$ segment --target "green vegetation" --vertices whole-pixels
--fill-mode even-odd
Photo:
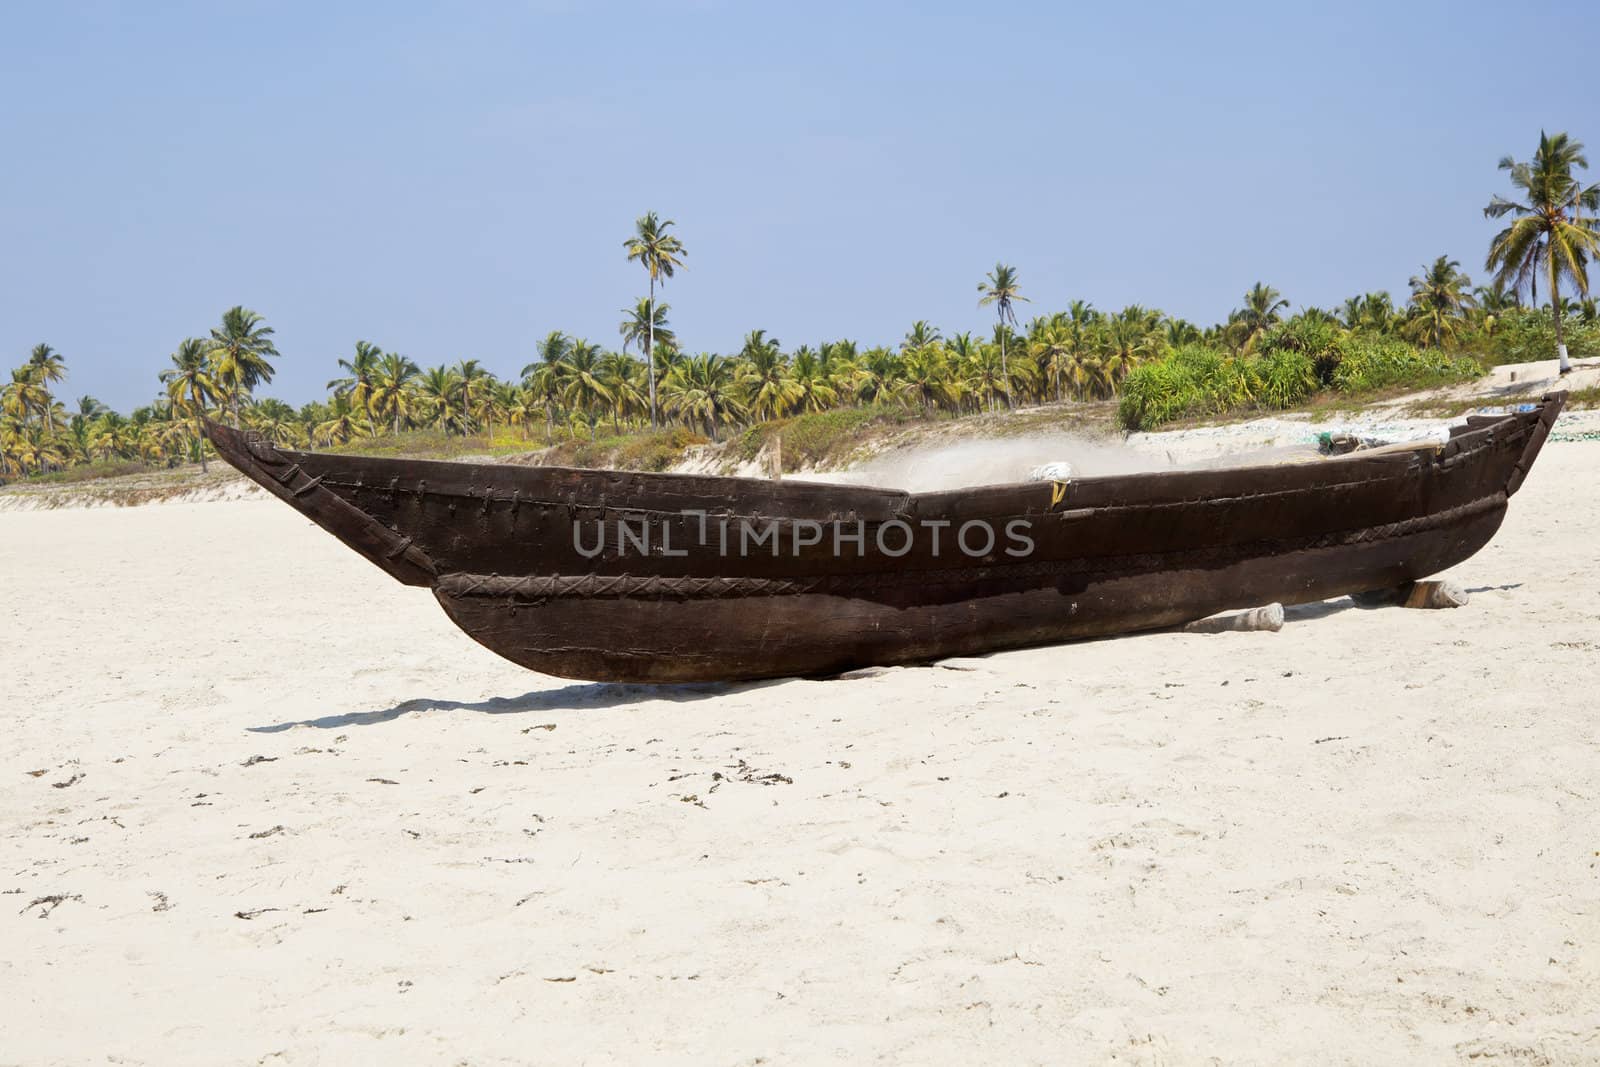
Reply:
[[[1420,350],[1397,338],[1356,334],[1332,337],[1313,348],[1297,347],[1304,337],[1322,332],[1288,324],[1266,335],[1260,354],[1235,354],[1202,345],[1188,345],[1135,369],[1124,382],[1118,409],[1118,423],[1128,431],[1149,430],[1180,418],[1213,416],[1252,410],[1284,410],[1304,403],[1321,389],[1349,395],[1396,388],[1421,389],[1475,378],[1483,373],[1481,365],[1469,358],[1448,356],[1437,350]]]
[[[1518,292],[1526,283],[1533,302],[1537,304],[1537,286],[1542,274],[1551,297],[1552,325],[1564,374],[1568,368],[1568,354],[1564,344],[1564,311],[1559,285],[1565,279],[1581,294],[1588,294],[1587,261],[1600,251],[1600,229],[1595,214],[1600,211],[1600,184],[1583,185],[1575,171],[1589,165],[1581,144],[1561,133],[1551,136],[1541,131],[1540,143],[1531,162],[1518,162],[1507,155],[1500,162],[1521,199],[1493,198],[1483,213],[1492,218],[1512,217],[1510,224],[1493,238],[1485,267],[1496,271],[1495,284]]]
[[[161,374],[157,399],[125,416],[86,396],[70,411],[53,391],[67,377],[66,359],[41,343],[0,388],[0,479],[91,476],[129,464],[145,469],[208,461],[201,419],[222,416],[281,445],[399,455],[512,454],[550,448],[549,462],[659,470],[675,463],[692,443],[738,437],[734,451],[751,459],[780,433],[786,469],[837,462],[865,436],[907,420],[1005,412],[985,432],[1030,424],[1026,406],[1053,402],[1095,413],[1114,404],[1122,426],[1143,429],[1181,418],[1312,404],[1323,398],[1438,385],[1479,375],[1483,366],[1556,356],[1600,356],[1600,316],[1588,291],[1587,263],[1600,249],[1600,188],[1576,177],[1588,164],[1581,145],[1562,134],[1542,135],[1532,161],[1501,160],[1516,196],[1491,200],[1484,213],[1509,220],[1486,254],[1491,284],[1474,288],[1458,260],[1441,255],[1421,267],[1402,306],[1383,290],[1350,297],[1336,310],[1293,306],[1277,289],[1258,280],[1223,321],[1207,328],[1138,304],[1103,312],[1082,299],[1019,324],[1015,308],[1025,302],[1016,268],[1000,262],[978,286],[979,304],[997,311],[992,334],[945,333],[927,320],[915,321],[899,343],[864,347],[849,339],[787,347],[763,329],[750,330],[736,354],[686,351],[656,294],[687,256],[672,222],[650,212],[638,219],[624,253],[645,268],[647,293],[622,309],[619,351],[557,330],[546,335],[516,378],[500,379],[471,357],[425,369],[402,354],[359,340],[328,383],[329,396],[297,408],[255,391],[273,380],[278,352],[263,316],[240,305],[226,310],[215,328],[179,343]]]

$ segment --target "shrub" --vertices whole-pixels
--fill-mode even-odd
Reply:
[[[1343,359],[1334,374],[1332,385],[1337,390],[1345,393],[1397,387],[1425,388],[1473,378],[1483,374],[1482,367],[1469,357],[1449,357],[1435,349],[1419,350],[1400,340],[1380,337],[1356,337],[1347,342]]]
[[[1283,409],[1302,402],[1314,392],[1318,385],[1318,377],[1313,357],[1305,352],[1282,348],[1264,354],[1251,362],[1251,370],[1258,384],[1255,390],[1256,399],[1264,407]]]
[[[1256,385],[1248,361],[1202,345],[1184,345],[1161,359],[1136,367],[1123,382],[1118,409],[1118,421],[1123,428],[1132,431],[1152,428],[1181,417],[1222,413],[1251,403]]]
[[[1312,361],[1316,380],[1323,385],[1331,384],[1334,373],[1342,359],[1347,338],[1341,328],[1334,322],[1303,317],[1292,319],[1273,330],[1263,339],[1262,352],[1267,355],[1283,351],[1301,353]]]
[[[1495,317],[1490,330],[1478,329],[1463,346],[1487,366],[1554,359],[1557,354],[1553,319],[1548,309],[1513,308]],[[1571,359],[1600,356],[1600,320],[1586,321],[1579,315],[1568,313],[1563,320],[1563,331]]]

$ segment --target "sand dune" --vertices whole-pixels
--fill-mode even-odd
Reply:
[[[659,689],[563,682],[520,671],[468,641],[422,591],[401,587],[274,501],[249,500],[127,509],[0,513],[3,615],[0,788],[0,1063],[555,1063],[662,1062],[1573,1063],[1600,1061],[1600,735],[1593,692],[1600,681],[1599,442],[1549,445],[1495,543],[1451,575],[1475,593],[1458,612],[1357,609],[1347,600],[1293,609],[1281,634],[1148,635],[819,681]]]

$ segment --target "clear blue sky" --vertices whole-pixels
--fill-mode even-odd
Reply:
[[[1449,252],[1478,280],[1491,226],[1480,209],[1505,184],[1494,166],[1501,154],[1530,155],[1541,127],[1570,130],[1600,160],[1596,4],[1337,3],[1311,13],[1298,4],[650,3],[211,3],[13,3],[0,16],[0,360],[9,367],[44,340],[68,357],[67,397],[90,393],[125,409],[155,395],[157,373],[182,337],[203,333],[235,302],[257,309],[278,329],[279,376],[264,392],[299,403],[317,396],[358,337],[430,364],[474,356],[504,375],[531,361],[536,338],[557,328],[615,346],[620,309],[645,292],[642,273],[621,251],[634,217],[651,208],[678,221],[689,264],[664,292],[683,345],[730,352],[758,325],[791,346],[847,336],[867,344],[895,342],[918,317],[951,331],[988,326],[975,286],[999,258],[1017,266],[1031,314],[1082,297],[1108,309],[1136,300],[1204,324],[1222,319],[1252,281],[1267,280],[1299,306],[1404,284],[1428,259]]]

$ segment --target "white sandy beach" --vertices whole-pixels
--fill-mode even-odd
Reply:
[[[116,509],[0,512],[0,732],[0,1064],[585,1063],[1381,1063],[1568,1064],[1600,1062],[1600,491],[1600,442],[1548,445],[1495,542],[1452,574],[1474,597],[1461,611],[1363,610],[1344,600],[1294,609],[1281,634],[1147,635],[821,681],[666,689],[565,682],[525,672],[473,644],[421,590],[402,587],[277,502],[263,499]]]

